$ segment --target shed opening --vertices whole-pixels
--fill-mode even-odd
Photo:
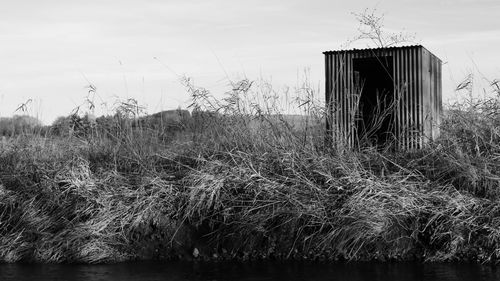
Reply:
[[[393,139],[395,133],[394,126],[394,118],[393,114],[395,105],[394,94],[393,65],[393,56],[386,56],[382,57],[353,58],[354,84],[359,98],[355,118],[355,122],[356,134],[355,138],[358,145],[367,144],[379,146],[385,145]]]

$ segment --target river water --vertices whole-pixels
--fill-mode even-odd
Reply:
[[[436,280],[445,281],[449,280],[458,281],[500,280],[500,269],[492,266],[483,266],[475,264],[431,264],[409,263],[356,263],[338,264],[293,262],[281,263],[273,262],[233,263],[191,263],[171,262],[167,263],[153,262],[135,262],[104,265],[67,265],[45,264],[0,264],[0,280],[26,280],[49,281],[67,280],[84,281],[113,280],[120,281],[138,280],[145,281],[162,280],[175,281],[202,280],[246,280],[250,281],[267,280],[285,280],[289,281],[308,280],[331,280],[354,281],[368,280],[373,281],[379,280],[388,281],[427,281]]]

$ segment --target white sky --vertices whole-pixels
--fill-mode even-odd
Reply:
[[[490,79],[500,78],[500,0],[383,0],[376,2],[364,0],[335,1],[329,0],[285,1],[263,0],[243,1],[231,0],[141,0],[102,1],[38,0],[0,1],[0,116],[10,116],[20,104],[31,98],[30,112],[48,124],[58,116],[65,115],[84,101],[89,81],[97,87],[98,95],[97,103],[107,102],[109,108],[117,98],[133,97],[147,106],[150,113],[187,105],[189,97],[175,73],[192,77],[197,85],[211,89],[215,95],[228,90],[226,74],[234,81],[245,76],[252,80],[263,78],[271,81],[277,89],[286,85],[293,87],[299,83],[304,69],[310,69],[310,80],[323,88],[324,74],[323,51],[339,49],[346,40],[355,36],[358,24],[351,13],[374,7],[385,14],[386,28],[416,33],[417,41],[443,60],[443,93],[446,100],[456,98],[454,87],[472,70],[482,72],[476,75],[477,81],[483,75]]]

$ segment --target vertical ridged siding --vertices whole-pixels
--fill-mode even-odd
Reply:
[[[426,142],[436,138],[439,134],[439,126],[441,119],[442,105],[441,96],[441,61],[422,46],[409,46],[411,47],[387,48],[325,52],[325,72],[326,78],[325,82],[327,110],[327,126],[328,138],[338,147],[352,148],[356,142],[356,114],[358,106],[360,90],[354,82],[354,59],[361,58],[379,58],[392,57],[392,64],[393,72],[389,74],[393,80],[395,105],[393,115],[394,138],[401,149],[418,149]]]

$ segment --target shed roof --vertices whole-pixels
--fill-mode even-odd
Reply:
[[[434,54],[427,49],[421,45],[406,45],[408,46],[388,47],[368,48],[359,49],[353,48],[354,49],[336,50],[332,50],[323,52],[324,55],[330,54],[351,53],[355,53],[371,51],[374,52],[387,51],[391,51],[405,49],[414,49],[421,48],[426,50],[431,54],[436,57]]]

